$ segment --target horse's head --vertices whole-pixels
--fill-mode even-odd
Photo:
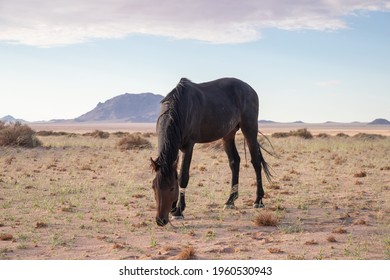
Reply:
[[[156,216],[156,223],[160,226],[165,226],[169,221],[169,213],[175,209],[176,209],[176,204],[178,200],[179,191],[178,182],[177,163],[176,161],[167,173],[165,169],[163,173],[161,166],[155,161],[151,158],[151,165],[153,169],[156,173],[155,180],[154,178],[152,186],[155,196],[157,213]]]

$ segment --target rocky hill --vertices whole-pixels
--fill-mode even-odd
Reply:
[[[108,100],[103,103],[98,103],[94,109],[86,113],[75,119],[75,121],[80,122],[110,121],[115,122],[156,122],[159,113],[160,103],[164,96],[151,93],[131,94],[127,93],[115,97]]]
[[[390,125],[390,123],[387,119],[383,119],[379,118],[380,119],[375,119],[375,120],[369,123],[369,124],[374,125]]]
[[[8,123],[16,123],[14,122],[26,123],[26,121],[22,119],[17,119],[10,115],[7,115],[1,118],[0,119],[1,122]]]

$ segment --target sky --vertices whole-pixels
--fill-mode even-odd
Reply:
[[[0,0],[0,117],[8,115],[29,121],[75,118],[93,109],[97,104],[120,94],[149,92],[166,95],[184,76],[197,83],[225,77],[236,77],[250,84],[259,95],[260,105],[259,119],[286,122],[300,121],[316,123],[329,121],[346,122],[368,122],[378,118],[390,119],[390,1],[364,0],[312,0],[266,0],[262,1],[236,0],[209,1],[205,0]]]

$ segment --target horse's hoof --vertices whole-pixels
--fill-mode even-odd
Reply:
[[[225,204],[224,207],[224,209],[235,209],[235,205],[233,204]]]
[[[183,220],[184,218],[184,216],[182,215],[180,216],[172,216],[171,219],[174,220]]]
[[[264,208],[265,207],[263,203],[259,203],[257,204],[256,202],[254,205],[253,203],[253,208]]]

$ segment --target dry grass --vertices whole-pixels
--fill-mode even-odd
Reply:
[[[195,255],[195,250],[193,246],[187,246],[183,248],[182,248],[181,252],[176,256],[172,259],[181,260],[189,260],[194,259]]]
[[[346,234],[347,232],[347,230],[341,227],[339,227],[335,229],[331,232],[333,233],[342,234]]]
[[[327,241],[333,243],[337,242],[336,238],[332,235],[331,235],[327,237]]]
[[[8,241],[13,240],[13,235],[5,233],[0,233],[0,240],[3,241]]]
[[[268,211],[262,211],[261,213],[256,216],[254,223],[258,226],[277,226],[279,222],[277,217],[274,212]]]
[[[0,146],[0,234],[12,235],[5,241],[0,241],[0,259],[232,259],[389,259],[390,190],[388,158],[383,155],[390,154],[390,138],[363,141],[354,137],[343,138],[331,136],[325,139],[315,137],[308,142],[299,137],[273,138],[272,143],[279,157],[264,156],[274,170],[274,183],[264,182],[265,198],[265,209],[252,209],[256,188],[256,181],[253,168],[243,168],[244,151],[240,140],[236,142],[241,159],[239,194],[235,209],[223,210],[224,203],[229,195],[231,174],[226,155],[221,149],[207,148],[197,145],[194,151],[189,185],[186,194],[185,220],[173,220],[165,228],[157,227],[155,220],[155,201],[151,186],[154,176],[149,167],[149,158],[156,157],[157,139],[155,135],[134,134],[149,141],[148,149],[136,148],[122,152],[116,143],[131,133],[123,133],[103,139],[77,134],[72,137],[47,132],[47,136],[38,136],[43,146],[38,149],[23,149],[11,146]],[[368,175],[362,178],[352,176],[362,171]]]
[[[272,248],[268,248],[268,251],[272,254],[277,254],[284,253],[284,251],[282,249],[278,248],[270,247]]]
[[[304,245],[318,245],[319,244],[316,240],[312,239],[313,240],[309,240],[304,243]]]
[[[354,177],[361,178],[366,177],[367,176],[367,172],[363,171],[361,171],[359,172],[354,174]]]

